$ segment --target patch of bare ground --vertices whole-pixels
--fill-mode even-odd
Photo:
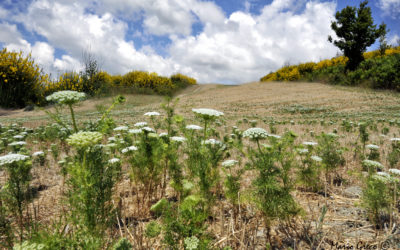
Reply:
[[[276,123],[276,133],[280,134],[289,129],[299,135],[297,143],[308,140],[316,140],[314,136],[323,131],[328,132],[339,129],[340,143],[348,150],[344,152],[346,163],[337,173],[340,178],[334,186],[328,187],[326,194],[308,192],[298,188],[293,194],[304,211],[304,215],[287,224],[275,225],[275,237],[278,248],[310,249],[310,242],[314,242],[313,249],[335,249],[360,246],[379,246],[391,234],[391,230],[375,230],[366,218],[365,212],[360,206],[360,188],[364,185],[360,176],[353,173],[361,169],[360,160],[355,157],[354,142],[358,140],[358,132],[347,133],[341,130],[340,123],[342,119],[349,119],[355,123],[364,119],[398,119],[400,108],[398,93],[357,88],[334,86],[316,83],[293,82],[289,83],[276,82],[266,83],[255,82],[236,86],[228,86],[213,84],[192,86],[178,93],[174,98],[179,98],[176,112],[193,121],[192,108],[212,108],[225,112],[224,118],[225,132],[229,133],[231,126],[235,125],[242,129],[250,127],[247,120],[256,119],[257,126],[269,129],[268,121],[273,120],[286,123]],[[252,205],[244,203],[239,206],[240,212],[238,217],[233,218],[233,207],[223,200],[217,201],[215,216],[209,219],[209,230],[216,236],[213,247],[232,246],[236,249],[265,249],[265,234],[260,216]],[[146,241],[143,235],[145,224],[152,218],[148,208],[138,207],[140,197],[135,190],[130,190],[130,181],[128,175],[124,175],[116,190],[115,202],[121,210],[120,224],[116,226],[116,234],[121,234],[136,244],[136,249],[160,249],[161,238]],[[33,184],[39,190],[32,207],[39,222],[46,223],[62,214],[65,207],[61,201],[61,195],[64,191],[64,183],[54,159],[48,168],[35,168]],[[127,95],[127,103],[113,111],[113,116],[119,125],[142,121],[144,112],[153,111],[160,111],[160,104],[164,102],[164,98],[158,96],[142,95]],[[29,127],[35,127],[49,122],[44,110],[36,110],[30,112],[0,110],[0,122],[9,123],[20,122]],[[88,99],[76,109],[79,122],[97,117],[97,109],[99,105],[109,106],[112,98]],[[399,133],[398,129],[394,128],[383,138],[378,131],[370,135],[370,141],[382,145],[382,159],[387,159],[389,148],[388,138]],[[248,172],[243,181],[242,192],[245,194],[251,183],[252,173]],[[304,240],[297,246],[295,241],[290,241],[291,237]],[[325,205],[327,210],[324,220],[321,220],[322,210]],[[167,197],[173,200],[174,194],[170,189]],[[148,202],[152,205],[157,199]],[[388,161],[382,160],[385,166]]]

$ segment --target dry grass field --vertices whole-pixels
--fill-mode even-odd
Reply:
[[[361,177],[361,161],[355,156],[354,143],[359,140],[357,125],[353,127],[351,133],[344,131],[342,125],[343,120],[351,121],[354,125],[361,121],[371,120],[377,123],[376,130],[370,132],[369,142],[380,146],[381,164],[388,166],[387,155],[390,149],[390,137],[400,137],[398,121],[400,117],[400,95],[396,93],[351,87],[332,86],[318,83],[280,83],[276,82],[266,83],[257,82],[236,86],[228,86],[212,84],[192,86],[176,95],[179,99],[175,112],[182,115],[188,120],[187,124],[196,123],[191,108],[210,108],[225,112],[220,130],[229,131],[233,125],[245,130],[253,124],[269,131],[272,120],[276,130],[276,134],[280,135],[289,129],[299,135],[295,142],[299,144],[305,141],[315,141],[315,135],[325,132],[337,131],[341,145],[347,149],[344,151],[345,163],[338,171],[339,178],[333,186],[328,187],[327,193],[316,193],[305,190],[298,186],[292,194],[304,210],[301,215],[293,221],[297,229],[287,234],[302,240],[298,246],[288,240],[279,224],[274,225],[275,240],[280,248],[308,249],[307,238],[316,233],[322,209],[326,205],[327,211],[321,226],[319,241],[314,249],[337,249],[342,246],[364,247],[371,246],[385,247],[384,242],[393,235],[393,229],[375,229],[366,217],[360,201],[361,190],[364,184]],[[260,221],[260,216],[251,204],[242,204],[242,216],[237,225],[233,226],[230,215],[230,207],[222,200],[215,206],[214,217],[209,220],[207,230],[213,233],[216,237],[211,246],[219,249],[229,245],[236,249],[265,249],[265,244],[263,226]],[[60,174],[55,159],[49,158],[48,168],[34,168],[32,184],[37,190],[37,196],[28,208],[39,222],[49,224],[65,212],[66,207],[60,198],[65,191],[64,180]],[[120,201],[119,206],[123,207],[121,215],[127,223],[117,226],[111,237],[121,235],[129,239],[137,249],[161,249],[161,238],[147,239],[143,236],[144,227],[152,217],[149,211],[135,208],[135,199],[130,192],[129,176],[125,176],[117,186],[115,202]],[[160,106],[164,101],[163,97],[146,95],[127,95],[125,104],[117,107],[111,114],[118,125],[127,125],[132,127],[135,122],[144,121],[144,112],[155,111],[162,113]],[[18,123],[31,128],[51,123],[48,117],[42,109],[26,112],[19,110],[0,110],[0,124]],[[112,98],[86,100],[76,108],[78,123],[96,118],[100,115],[97,109],[100,105],[108,106]],[[250,171],[243,176],[242,192],[245,193],[254,174]],[[31,144],[31,152],[51,147],[49,142],[47,146]],[[387,126],[389,130],[384,136],[380,131]],[[0,183],[5,183],[5,175],[0,176]],[[389,249],[397,248],[391,243]],[[173,192],[167,189],[167,196]],[[378,124],[378,120],[385,121]]]

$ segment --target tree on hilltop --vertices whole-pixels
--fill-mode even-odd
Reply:
[[[367,47],[371,46],[380,36],[384,36],[387,32],[385,23],[382,23],[377,29],[371,14],[371,8],[367,6],[368,0],[361,2],[359,8],[348,6],[340,11],[336,12],[335,16],[336,20],[331,23],[331,27],[335,32],[339,40],[333,40],[331,36],[328,36],[328,41],[332,43],[340,49],[349,60],[346,65],[346,70],[353,70],[357,68],[360,63],[364,60],[363,55]]]

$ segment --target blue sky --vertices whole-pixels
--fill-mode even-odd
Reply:
[[[200,83],[223,83],[236,84],[254,81],[287,63],[291,64],[308,61],[316,61],[334,56],[340,51],[326,40],[328,35],[334,35],[330,25],[335,13],[348,5],[358,6],[361,1],[351,0],[330,1],[326,0],[246,0],[218,0],[212,1],[192,0],[12,0],[0,0],[0,47],[6,47],[10,50],[21,50],[32,55],[45,71],[55,76],[66,71],[82,69],[82,53],[90,51],[101,64],[102,69],[114,74],[124,74],[133,70],[145,70],[167,76],[179,72],[196,78]],[[389,42],[395,44],[400,37],[400,0],[376,0],[369,2],[375,23],[385,22],[390,30],[387,38]]]

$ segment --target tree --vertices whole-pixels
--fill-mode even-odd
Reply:
[[[384,56],[387,49],[389,49],[391,47],[387,42],[386,38],[386,34],[382,34],[379,38],[379,51],[381,56]]]
[[[360,3],[359,8],[348,6],[340,11],[336,12],[335,16],[336,20],[331,23],[331,27],[335,32],[339,39],[334,41],[330,35],[327,40],[332,43],[340,49],[349,60],[346,66],[346,70],[353,70],[357,68],[360,63],[364,60],[363,56],[363,52],[365,52],[367,47],[371,46],[379,37],[387,33],[385,24],[383,22],[377,29],[373,21],[370,7],[366,7],[369,1],[364,1]]]

